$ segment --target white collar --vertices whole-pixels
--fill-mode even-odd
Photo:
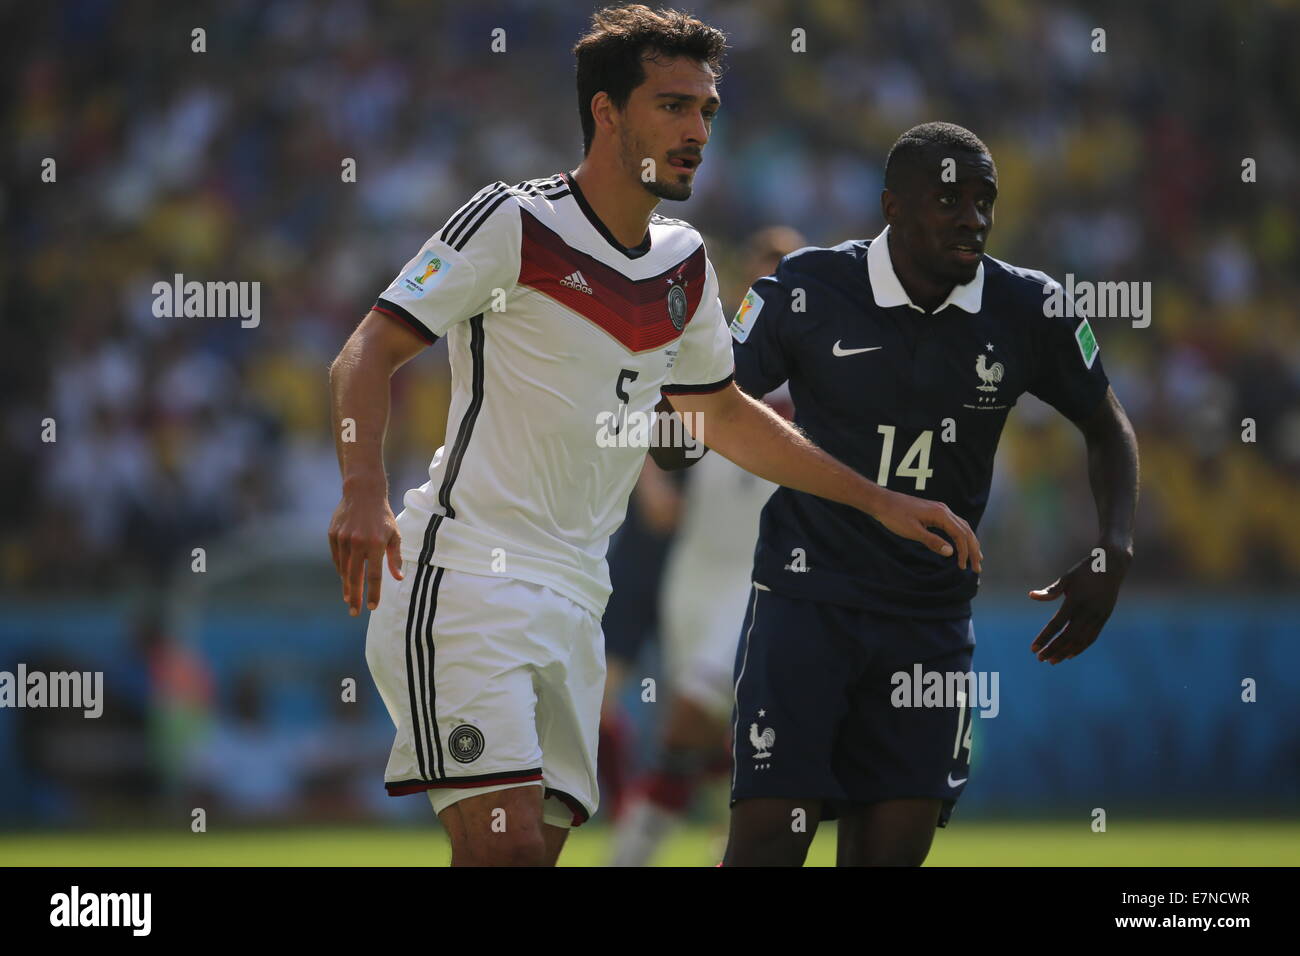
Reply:
[[[913,303],[898,279],[892,265],[887,238],[890,229],[888,225],[870,244],[867,255],[867,268],[875,302],[878,307],[885,308],[905,305],[924,313],[922,308]],[[972,280],[965,284],[955,285],[945,300],[934,312],[940,312],[949,305],[954,305],[972,314],[976,314],[981,310],[984,279],[984,269],[981,261]]]

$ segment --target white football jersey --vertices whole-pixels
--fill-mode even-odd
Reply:
[[[453,381],[446,443],[431,459],[428,482],[406,494],[398,523],[404,558],[472,573],[503,575],[546,586],[601,614],[611,591],[605,555],[609,538],[621,523],[647,448],[634,439],[633,413],[648,417],[663,393],[715,391],[729,385],[734,370],[730,336],[718,297],[718,283],[699,234],[686,222],[653,216],[646,241],[632,250],[621,246],[598,220],[570,176],[560,174],[511,186],[498,182],[480,191],[430,238],[373,307],[407,323],[427,340],[446,335]],[[611,424],[623,437],[611,439]]]

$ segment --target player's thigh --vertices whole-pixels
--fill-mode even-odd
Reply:
[[[752,798],[736,801],[731,808],[728,842],[723,866],[799,866],[803,864],[822,817],[823,801],[787,798]]]
[[[929,852],[944,802],[937,798],[903,798],[842,809],[838,817],[837,866],[920,866]]]
[[[525,865],[530,866],[547,865],[548,848],[542,821],[543,787],[534,783],[474,793],[443,808],[438,815],[451,840],[453,865]]]

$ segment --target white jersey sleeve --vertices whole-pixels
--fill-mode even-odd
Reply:
[[[680,340],[678,354],[662,390],[665,394],[715,391],[727,385],[732,379],[734,372],[731,337],[719,297],[719,283],[712,263],[706,259],[705,286],[696,311],[687,325]]]
[[[430,342],[444,335],[454,325],[486,311],[500,311],[518,279],[520,269],[521,226],[515,198],[506,184],[498,182],[481,190],[463,206],[423,246],[377,300],[373,308],[403,321]]]

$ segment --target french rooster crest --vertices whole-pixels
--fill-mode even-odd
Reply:
[[[1002,363],[994,362],[991,367],[986,364],[986,355],[982,353],[977,358],[975,370],[982,382],[977,388],[982,391],[995,391],[999,382],[1003,379],[1005,369]]]

